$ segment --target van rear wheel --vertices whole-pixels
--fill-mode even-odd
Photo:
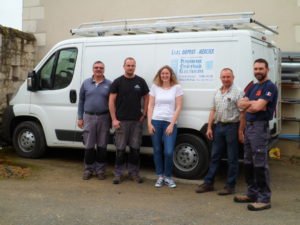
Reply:
[[[194,179],[204,175],[208,168],[209,160],[209,155],[208,148],[205,142],[199,137],[195,135],[191,134],[179,134],[177,138],[176,145],[173,158],[174,166],[174,172],[175,176],[188,179]]]
[[[26,158],[38,158],[42,156],[45,152],[46,148],[44,133],[41,126],[38,123],[30,121],[26,121],[19,124],[15,129],[13,135],[13,146],[17,153],[19,155]]]

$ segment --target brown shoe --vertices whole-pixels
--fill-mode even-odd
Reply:
[[[132,176],[129,176],[130,180],[131,180],[137,183],[143,183],[144,182],[143,178],[142,178],[138,175],[133,175],[135,176],[130,175]]]
[[[248,204],[248,207],[247,205],[248,210],[253,211],[260,211],[262,210],[269,209],[271,208],[271,204],[269,203],[264,203],[256,202],[254,203]]]
[[[255,199],[251,198],[246,195],[237,195],[239,196],[235,196],[233,200],[235,201],[233,202],[240,203],[254,203],[255,201]]]
[[[104,173],[100,173],[98,174],[97,175],[98,179],[100,180],[104,180],[106,177]]]
[[[230,195],[235,193],[235,189],[233,188],[232,188],[225,186],[223,190],[219,192],[218,191],[218,195],[224,196],[225,195]]]
[[[209,184],[204,183],[200,185],[196,188],[195,192],[197,193],[201,193],[214,191],[214,189],[213,185],[209,185]]]
[[[85,171],[83,174],[82,179],[84,180],[88,180],[92,177],[92,173],[89,171]]]

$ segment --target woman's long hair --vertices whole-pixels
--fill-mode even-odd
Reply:
[[[160,76],[161,72],[165,69],[167,69],[171,75],[170,78],[170,85],[172,86],[178,84],[178,80],[177,79],[174,71],[170,66],[166,65],[162,67],[161,67],[156,74],[153,80],[153,81],[156,85],[161,87],[163,85],[163,81],[162,81]]]

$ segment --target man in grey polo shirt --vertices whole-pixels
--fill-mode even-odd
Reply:
[[[78,125],[83,131],[83,141],[85,146],[83,179],[86,180],[90,179],[95,172],[99,180],[105,179],[106,159],[106,155],[110,124],[110,118],[108,106],[108,100],[111,81],[106,79],[104,76],[104,71],[105,67],[103,62],[97,60],[93,65],[93,76],[85,80],[82,84],[79,95],[78,116]]]

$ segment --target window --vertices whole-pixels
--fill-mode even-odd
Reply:
[[[61,89],[67,87],[71,83],[75,69],[77,53],[77,49],[72,48],[70,49],[63,49],[59,51],[52,55],[39,72],[40,82],[40,86],[41,90],[54,90]]]
[[[51,89],[51,76],[54,63],[55,55],[52,55],[51,57],[42,68],[40,71],[40,86],[42,90],[46,89]]]

